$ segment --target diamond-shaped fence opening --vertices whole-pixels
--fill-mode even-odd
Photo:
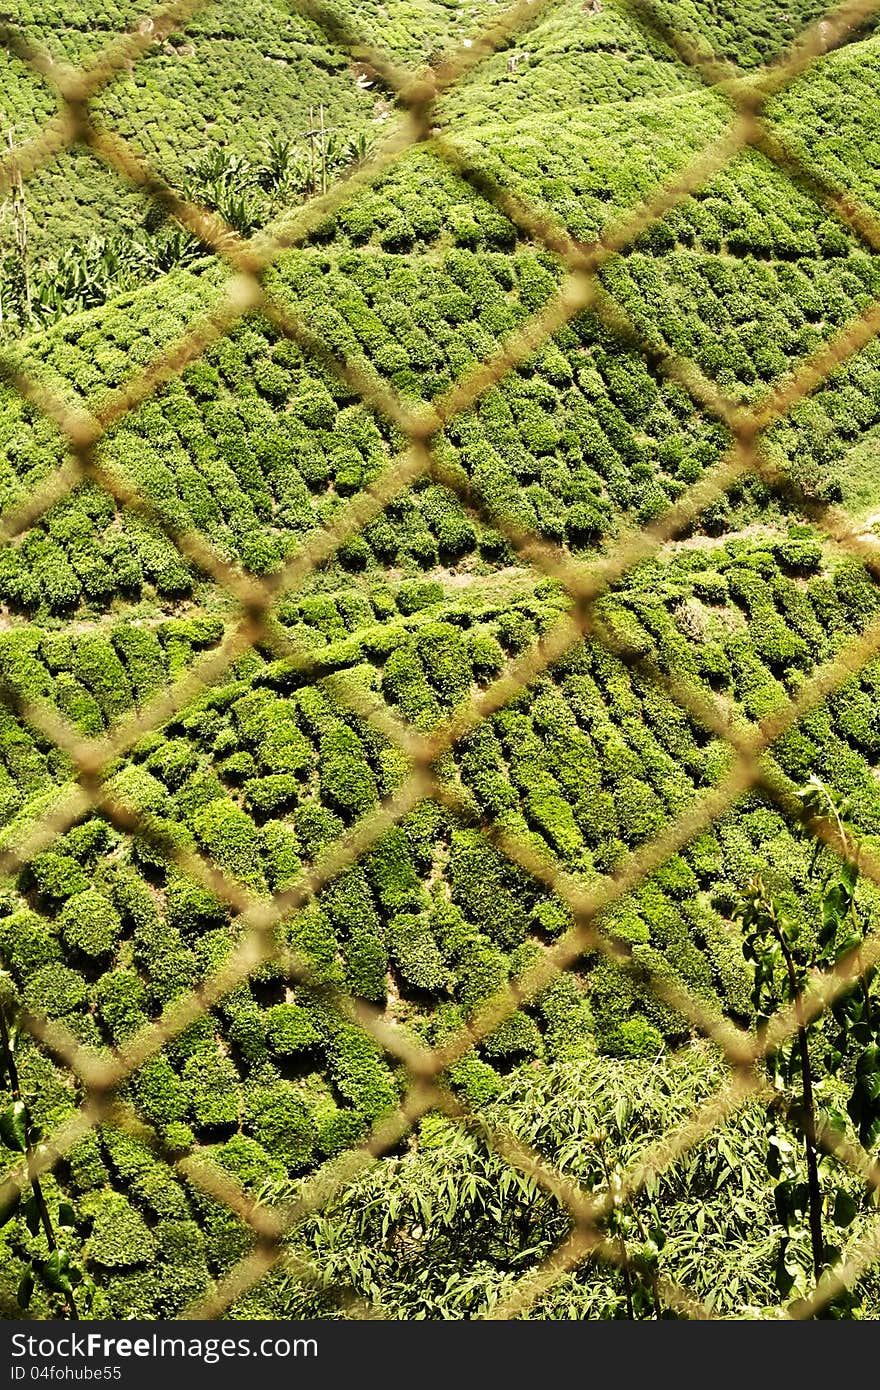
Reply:
[[[880,220],[848,190],[834,185],[775,127],[768,103],[880,8],[880,0],[848,0],[807,31],[784,58],[747,78],[666,24],[645,0],[622,0],[620,8],[730,104],[730,122],[667,180],[588,244],[571,235],[552,215],[504,185],[443,120],[438,98],[550,7],[545,0],[522,0],[473,41],[424,72],[409,73],[314,0],[294,4],[352,59],[367,66],[396,97],[397,114],[382,145],[347,177],[249,240],[177,193],[122,139],[95,121],[91,105],[102,89],[164,34],[186,26],[201,0],[184,0],[155,11],[152,27],[119,37],[81,72],[53,63],[12,28],[0,28],[0,40],[53,89],[59,111],[40,134],[0,157],[0,188],[10,189],[73,144],[83,147],[198,237],[227,267],[226,277],[204,315],[90,410],[34,376],[13,349],[0,354],[3,378],[67,441],[68,461],[0,519],[7,544],[85,480],[159,526],[186,560],[228,594],[238,613],[219,645],[146,705],[91,741],[50,707],[24,701],[6,687],[3,701],[73,762],[76,782],[0,858],[3,872],[15,870],[92,810],[139,837],[230,906],[237,919],[236,943],[224,964],[116,1049],[110,1060],[84,1046],[62,1024],[33,1016],[23,1020],[35,1039],[70,1070],[85,1095],[78,1112],[0,1182],[2,1204],[55,1165],[95,1125],[119,1126],[240,1218],[253,1231],[253,1247],[189,1315],[218,1316],[281,1262],[298,1278],[323,1287],[322,1272],[294,1253],[286,1239],[300,1221],[323,1208],[375,1159],[392,1150],[427,1111],[440,1110],[552,1196],[569,1213],[572,1230],[562,1245],[490,1312],[492,1318],[522,1316],[564,1275],[590,1256],[628,1269],[627,1246],[602,1232],[608,1215],[767,1088],[759,1062],[880,961],[880,936],[870,932],[861,948],[821,975],[757,1037],[731,1023],[669,973],[635,961],[628,944],[604,927],[601,915],[752,789],[760,789],[790,821],[800,814],[796,788],[773,757],[774,742],[880,652],[880,619],[872,620],[757,724],[729,713],[706,686],[666,671],[629,646],[603,614],[601,601],[615,583],[673,539],[742,478],[755,474],[880,577],[876,548],[842,510],[819,506],[774,462],[763,436],[880,332],[880,301],[874,302],[748,407],[728,397],[692,362],[635,326],[598,276],[605,266],[744,151],[757,150],[874,252],[880,249]],[[302,648],[274,618],[275,607],[405,489],[427,478],[454,492],[471,515],[501,531],[522,562],[561,584],[571,603],[536,643],[430,733],[416,731],[376,698],[331,678],[332,698],[366,721],[404,756],[409,771],[393,795],[355,824],[285,891],[263,898],[198,852],[179,849],[152,818],[128,804],[107,785],[113,763],[257,645],[289,663],[302,678],[325,676],[319,655]],[[378,478],[343,504],[328,525],[311,533],[278,573],[257,581],[229,562],[202,534],[178,526],[99,450],[104,434],[250,312],[258,312],[389,425],[406,444]],[[279,257],[417,146],[423,146],[559,262],[558,290],[498,350],[429,403],[407,401],[370,368],[334,355],[307,319],[266,288],[266,274]],[[650,525],[624,532],[608,553],[590,561],[568,557],[489,508],[462,472],[448,466],[436,445],[446,427],[585,309],[690,396],[698,412],[723,426],[730,443],[725,455]],[[435,799],[471,825],[570,908],[575,925],[438,1047],[430,1049],[388,1023],[378,1011],[316,977],[308,961],[279,948],[275,931],[424,799]],[[309,1177],[287,1207],[257,1205],[231,1177],[193,1156],[181,1157],[116,1094],[137,1069],[269,959],[368,1035],[405,1069],[410,1080],[398,1108],[379,1119],[367,1139]],[[479,817],[464,790],[443,771],[443,755],[546,672],[587,636],[630,664],[732,751],[727,773],[607,876],[587,885],[524,837]],[[622,971],[637,969],[652,991],[721,1049],[730,1067],[730,1081],[683,1123],[653,1144],[615,1186],[588,1192],[513,1135],[468,1108],[444,1083],[449,1068],[586,952],[602,952]],[[855,1282],[880,1249],[879,1228],[855,1243],[790,1312],[810,1316]],[[880,1169],[865,1151],[825,1132],[818,1140],[878,1192]],[[711,1311],[683,1287],[656,1276],[656,1298],[684,1316],[711,1316]],[[383,1316],[382,1309],[338,1286],[332,1293],[347,1316]],[[840,854],[849,851],[835,825],[817,822],[811,828]],[[859,867],[880,885],[880,856],[861,846]]]

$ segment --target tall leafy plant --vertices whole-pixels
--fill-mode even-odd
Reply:
[[[16,1054],[19,1040],[14,991],[8,976],[0,974],[0,1077],[12,1099],[0,1112],[0,1137],[7,1148],[25,1157],[30,1194],[13,1201],[0,1215],[0,1224],[4,1224],[20,1213],[31,1236],[35,1238],[42,1234],[45,1240],[46,1254],[30,1253],[18,1286],[17,1301],[23,1311],[29,1307],[35,1286],[42,1285],[57,1304],[62,1315],[74,1320],[80,1317],[80,1307],[90,1308],[95,1289],[92,1280],[62,1242],[75,1228],[75,1212],[72,1203],[61,1201],[53,1218],[37,1169],[36,1154],[40,1133],[22,1089]]]
[[[790,1245],[806,1221],[814,1276],[817,1280],[838,1251],[827,1232],[847,1225],[855,1218],[855,1204],[846,1189],[833,1183],[833,1163],[821,1152],[821,1135],[846,1129],[846,1116],[833,1105],[820,1103],[819,1078],[836,1079],[835,1098],[840,1094],[840,1078],[848,1076],[846,1110],[862,1145],[870,1149],[880,1137],[880,1002],[874,988],[875,972],[854,970],[852,983],[841,992],[825,1014],[811,1017],[803,996],[813,970],[829,971],[845,962],[857,965],[866,930],[855,894],[859,876],[859,850],[846,802],[814,776],[800,792],[800,829],[813,845],[808,874],[816,886],[819,910],[816,931],[805,929],[759,873],[749,882],[735,910],[744,930],[743,952],[754,967],[753,1001],[758,1029],[766,1028],[772,1016],[785,1007],[793,1007],[796,1027],[793,1038],[767,1054],[767,1070],[779,1098],[770,1108],[775,1126],[769,1142],[767,1167],[775,1182],[776,1211],[786,1232],[777,1260],[777,1284],[785,1297],[795,1283],[799,1269],[790,1256]],[[781,1111],[797,1122],[802,1135],[807,1182],[802,1181],[796,1148],[785,1127],[776,1123]],[[834,832],[835,853],[827,853],[817,832],[822,824]]]
[[[608,1153],[609,1136],[607,1130],[597,1130],[590,1138],[599,1158],[612,1207],[606,1222],[606,1229],[610,1237],[618,1241],[628,1320],[654,1317],[659,1320],[663,1315],[657,1288],[657,1277],[660,1251],[665,1239],[661,1225],[657,1223],[650,1229],[636,1205],[625,1198],[623,1185],[624,1167]],[[617,1116],[626,1115],[628,1108],[623,1100],[616,1106]]]

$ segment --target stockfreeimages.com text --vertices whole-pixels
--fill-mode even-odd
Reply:
[[[268,1337],[252,1343],[249,1338],[220,1338],[190,1339],[161,1336],[155,1332],[148,1336],[130,1337],[109,1337],[97,1332],[79,1334],[75,1333],[52,1337],[15,1333],[11,1339],[13,1358],[83,1358],[109,1360],[120,1358],[172,1358],[200,1360],[207,1364],[215,1364],[223,1359],[256,1358],[318,1357],[317,1339],[301,1338]]]

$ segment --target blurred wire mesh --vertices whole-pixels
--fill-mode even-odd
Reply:
[[[738,480],[751,472],[795,502],[814,523],[880,577],[878,549],[840,508],[818,508],[765,454],[762,435],[880,332],[878,300],[749,408],[725,396],[693,363],[639,334],[598,278],[602,267],[747,148],[760,150],[874,251],[880,250],[880,219],[854,195],[809,167],[766,115],[767,103],[880,8],[880,0],[847,0],[806,31],[783,58],[748,77],[674,29],[644,0],[620,0],[619,8],[729,102],[730,122],[677,173],[588,244],[575,238],[547,212],[499,183],[469,156],[436,109],[438,98],[560,0],[521,0],[481,34],[428,69],[409,72],[317,0],[294,0],[293,6],[354,60],[367,66],[395,97],[395,114],[384,142],[346,177],[249,240],[174,190],[126,142],[95,119],[92,105],[106,85],[207,3],[183,0],[155,10],[151,23],[118,38],[81,71],[53,61],[14,28],[0,24],[0,41],[51,87],[59,110],[38,135],[0,156],[0,193],[10,192],[66,148],[82,145],[212,250],[232,271],[212,310],[89,411],[29,374],[14,351],[0,350],[0,376],[63,433],[69,459],[27,498],[0,516],[0,535],[7,544],[86,479],[161,526],[184,558],[228,593],[238,610],[220,645],[140,711],[121,718],[103,738],[87,739],[51,707],[24,702],[7,687],[0,698],[73,759],[77,782],[0,859],[0,872],[12,872],[93,810],[129,833],[138,833],[231,907],[241,930],[228,961],[106,1058],[83,1046],[58,1022],[26,1016],[25,1027],[78,1078],[84,1097],[77,1113],[0,1181],[0,1204],[51,1168],[95,1125],[110,1123],[133,1133],[179,1173],[231,1209],[254,1233],[253,1247],[187,1316],[220,1317],[277,1263],[328,1293],[322,1271],[291,1250],[287,1238],[298,1222],[324,1207],[369,1164],[392,1150],[427,1111],[440,1109],[551,1194],[571,1215],[571,1231],[561,1246],[486,1316],[519,1318],[581,1261],[593,1257],[627,1268],[627,1246],[602,1230],[611,1212],[767,1088],[760,1061],[823,1009],[880,960],[878,933],[824,976],[816,973],[799,999],[758,1036],[735,1026],[665,973],[647,971],[649,986],[724,1051],[731,1071],[728,1083],[609,1187],[587,1192],[508,1132],[469,1110],[444,1082],[447,1069],[586,952],[602,952],[621,970],[635,969],[627,944],[602,929],[601,915],[751,789],[760,788],[789,818],[798,816],[797,790],[771,755],[774,741],[880,651],[880,620],[876,620],[806,680],[796,696],[756,724],[731,716],[705,688],[652,667],[647,673],[696,721],[730,744],[734,757],[727,775],[599,883],[584,885],[524,838],[488,823],[479,828],[501,851],[557,893],[573,913],[574,927],[437,1049],[427,1049],[362,1001],[321,984],[322,997],[405,1066],[410,1081],[397,1110],[381,1118],[365,1141],[306,1179],[296,1200],[283,1208],[258,1206],[235,1181],[192,1155],[181,1158],[116,1095],[126,1079],[270,957],[298,982],[315,983],[308,961],[278,950],[273,932],[422,800],[433,797],[458,813],[473,814],[460,789],[437,771],[442,755],[588,636],[631,659],[595,608],[610,587],[691,524]],[[444,428],[576,315],[587,309],[728,430],[727,454],[652,524],[623,532],[609,553],[590,561],[574,559],[492,513],[491,520],[523,561],[563,584],[572,606],[543,637],[430,735],[403,725],[390,708],[339,686],[333,693],[406,753],[410,774],[394,795],[348,830],[284,893],[259,899],[205,856],[170,844],[150,820],[110,793],[104,779],[114,762],[257,644],[293,662],[306,677],[319,666],[273,619],[274,607],[412,483],[428,477],[454,491],[473,514],[487,521],[485,505],[464,476],[446,467],[433,448]],[[257,312],[343,380],[368,408],[397,428],[407,445],[379,477],[307,538],[279,572],[258,581],[227,562],[202,534],[173,527],[129,479],[103,461],[98,448],[106,432],[249,312]],[[432,402],[415,405],[362,365],[336,358],[306,320],[269,294],[262,277],[278,258],[419,144],[477,189],[527,238],[554,254],[565,273],[555,295],[487,359]],[[812,1317],[859,1277],[880,1254],[880,1220],[786,1314]],[[822,1133],[817,1138],[872,1189],[880,1193],[880,1165],[857,1145]],[[712,1317],[711,1309],[679,1284],[655,1274],[655,1292],[662,1305],[685,1317]],[[345,1317],[383,1317],[383,1308],[342,1286],[331,1291]],[[836,825],[819,821],[810,828],[840,854],[847,850]],[[862,846],[859,867],[880,885],[880,857]]]

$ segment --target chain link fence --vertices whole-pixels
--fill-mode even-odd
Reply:
[[[880,332],[880,301],[874,302],[755,404],[744,408],[658,340],[644,341],[598,278],[603,266],[746,149],[756,149],[837,217],[867,248],[880,252],[880,221],[850,190],[836,186],[809,166],[766,114],[769,101],[879,9],[880,0],[848,0],[803,34],[784,58],[746,78],[672,29],[642,0],[622,0],[618,8],[728,101],[730,122],[679,173],[586,245],[545,213],[480,170],[436,109],[438,98],[552,6],[547,0],[522,0],[467,45],[424,72],[407,72],[317,0],[295,0],[292,7],[359,63],[368,65],[397,99],[387,137],[358,168],[267,230],[244,240],[219,218],[183,198],[93,114],[93,103],[108,83],[201,9],[205,0],[181,0],[156,10],[151,28],[119,37],[82,71],[56,63],[9,25],[0,25],[0,41],[53,89],[59,110],[38,135],[0,157],[0,194],[73,145],[83,146],[207,245],[231,270],[212,310],[89,411],[27,373],[13,349],[0,350],[0,376],[64,435],[68,461],[0,519],[0,534],[7,545],[84,480],[161,526],[183,557],[228,594],[238,610],[220,645],[139,711],[123,717],[102,737],[87,739],[52,708],[0,691],[21,718],[70,757],[76,781],[0,860],[0,872],[12,873],[90,811],[146,841],[231,908],[241,929],[227,962],[106,1057],[84,1046],[59,1022],[25,1015],[25,1028],[75,1076],[84,1096],[77,1113],[0,1180],[0,1207],[53,1167],[95,1125],[112,1124],[138,1137],[179,1174],[231,1209],[254,1232],[251,1250],[185,1316],[218,1318],[277,1264],[327,1292],[321,1271],[292,1251],[287,1239],[299,1221],[322,1209],[372,1162],[391,1151],[427,1111],[440,1109],[567,1207],[572,1224],[565,1242],[486,1316],[520,1318],[562,1277],[589,1256],[627,1268],[627,1247],[602,1231],[616,1203],[630,1199],[744,1106],[769,1091],[760,1063],[880,961],[880,933],[875,932],[828,973],[814,972],[800,998],[757,1035],[734,1025],[674,980],[633,961],[629,945],[603,928],[600,916],[747,793],[758,788],[792,821],[800,812],[797,790],[772,756],[773,742],[880,652],[878,617],[805,681],[796,696],[756,724],[730,713],[707,689],[632,656],[603,622],[595,605],[616,581],[659,551],[745,475],[757,475],[880,578],[879,549],[840,508],[819,507],[766,455],[764,433]],[[724,426],[731,440],[725,456],[650,525],[622,532],[609,554],[587,561],[573,558],[492,515],[520,560],[564,585],[572,606],[546,633],[430,735],[406,726],[380,700],[340,688],[332,693],[406,754],[410,772],[395,794],[345,832],[290,888],[270,898],[258,897],[205,856],[170,843],[153,822],[111,793],[105,781],[115,760],[167,721],[256,644],[293,663],[306,678],[319,664],[274,619],[275,606],[416,480],[430,479],[455,492],[474,517],[489,521],[482,500],[433,447],[446,426],[586,308],[689,394],[697,408]],[[488,822],[479,829],[501,852],[559,895],[575,924],[519,977],[484,1002],[469,1023],[432,1051],[388,1022],[378,1010],[315,979],[307,961],[277,948],[273,932],[426,797],[471,817],[468,799],[437,768],[444,754],[588,636],[640,666],[691,718],[732,747],[731,769],[653,840],[630,853],[613,874],[587,886],[524,838]],[[343,505],[328,525],[311,533],[279,572],[257,582],[226,561],[201,534],[175,528],[99,449],[104,434],[249,312],[257,312],[342,380],[371,411],[395,427],[407,445],[376,480]],[[413,405],[363,365],[335,358],[305,319],[270,295],[263,278],[275,261],[416,146],[423,146],[492,203],[524,236],[554,254],[565,272],[556,294],[490,357],[429,403]],[[191,1154],[180,1158],[117,1094],[126,1079],[270,958],[294,981],[313,985],[340,1016],[366,1031],[409,1075],[400,1105],[378,1121],[364,1142],[317,1170],[287,1206],[258,1205],[236,1181]],[[602,953],[620,970],[632,970],[724,1052],[731,1071],[726,1085],[685,1121],[653,1144],[615,1186],[586,1191],[515,1137],[467,1108],[443,1082],[447,1069],[587,952]],[[795,1305],[765,1312],[807,1318],[819,1312],[880,1256],[880,1219]],[[857,1145],[827,1131],[816,1138],[873,1190],[880,1193],[880,1164]],[[712,1317],[711,1310],[686,1289],[659,1275],[655,1291],[665,1305],[686,1317]],[[383,1309],[338,1286],[332,1295],[346,1317],[382,1317]],[[849,851],[836,824],[817,820],[810,829],[840,854]],[[859,868],[880,885],[880,855],[861,845]]]

